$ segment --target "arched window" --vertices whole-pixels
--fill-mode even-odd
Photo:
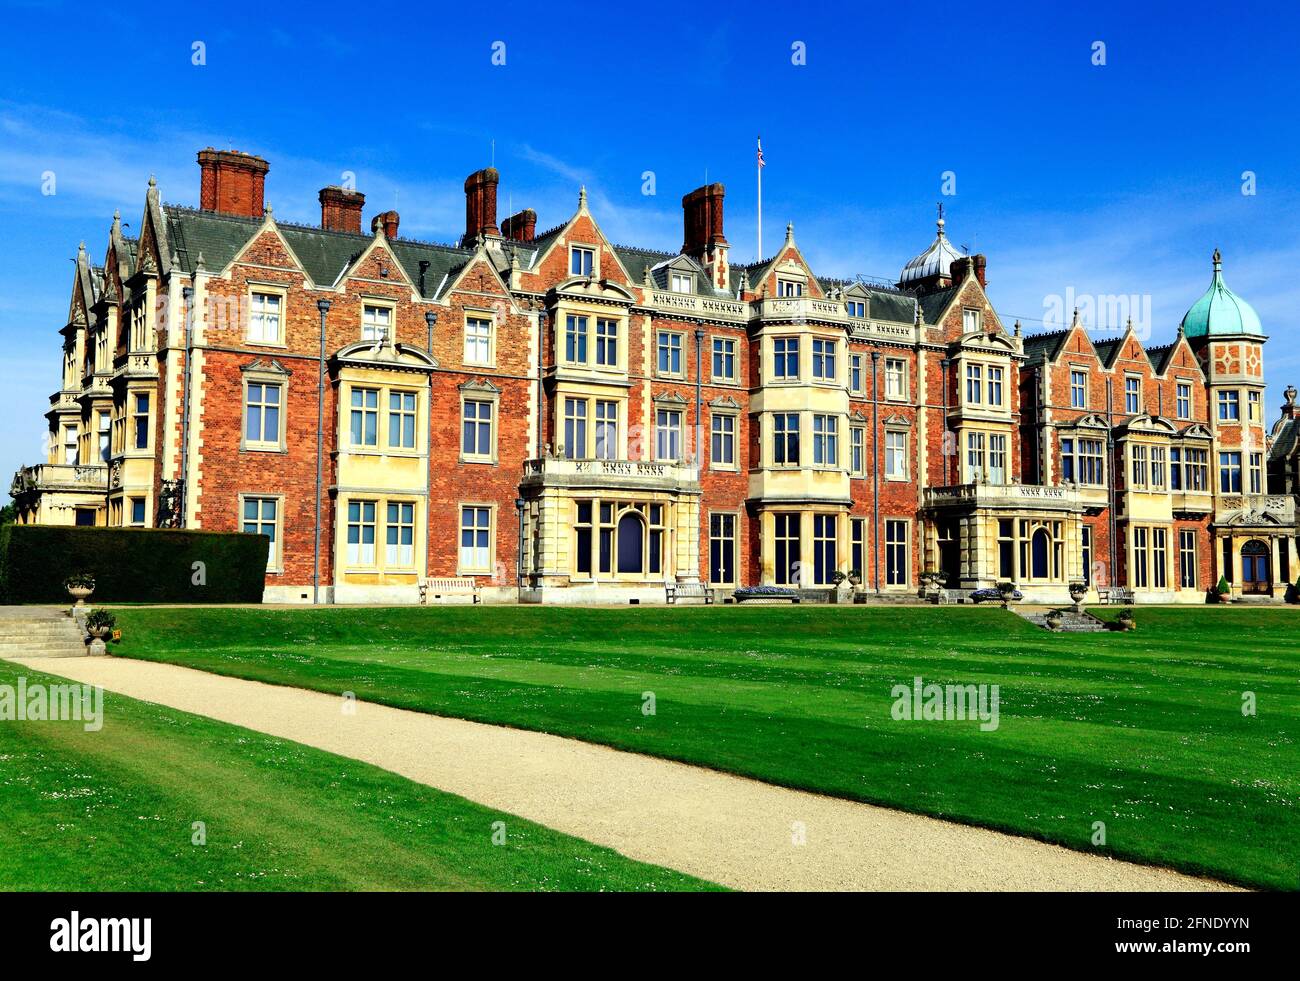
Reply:
[[[645,530],[642,517],[637,511],[626,511],[620,519],[617,528],[617,552],[618,560],[617,569],[620,574],[635,574],[644,572],[644,534]]]
[[[1040,528],[1034,532],[1032,539],[1031,558],[1032,556],[1031,579],[1049,579],[1049,567],[1050,537],[1046,529]]]

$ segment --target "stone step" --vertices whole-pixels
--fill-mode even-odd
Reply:
[[[0,620],[0,656],[19,657],[63,657],[86,656],[87,649],[82,631],[76,622],[63,611],[51,609],[38,609],[6,608]]]

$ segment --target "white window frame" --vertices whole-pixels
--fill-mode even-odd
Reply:
[[[495,367],[496,359],[496,330],[495,319],[492,314],[474,310],[466,310],[464,317],[462,353],[463,364],[488,367]],[[474,332],[471,337],[471,324]]]
[[[738,413],[732,411],[710,410],[710,452],[709,457],[711,469],[734,471],[738,470],[737,450],[739,429],[738,422]],[[730,460],[720,459],[716,449],[719,441],[729,448],[729,453],[721,455],[729,456]],[[719,423],[723,424],[720,428]]]
[[[239,493],[237,500],[240,532],[248,533],[250,522],[258,529],[251,533],[263,533],[259,530],[267,524],[263,511],[263,504],[270,501],[274,506],[275,513],[270,523],[273,532],[272,541],[268,551],[266,572],[277,574],[283,572],[283,523],[284,495],[253,492]],[[257,501],[257,515],[250,521],[246,515],[247,504]]]
[[[461,502],[458,506],[457,547],[457,575],[491,575],[494,571],[496,532],[496,507],[493,503],[475,502]],[[475,541],[469,546],[464,545],[464,537],[467,530],[474,535]],[[485,531],[487,536],[487,546],[480,546],[477,542],[478,535]],[[473,511],[473,523],[466,524],[466,513]],[[487,523],[486,529],[479,523],[486,511]],[[467,561],[466,548],[470,550]]]
[[[898,429],[886,429],[885,436],[885,475],[887,480],[906,482],[910,479],[909,452],[909,434],[906,430]]]
[[[285,346],[285,327],[287,300],[287,289],[258,283],[249,285],[247,298],[248,310],[244,333],[246,342],[253,345],[281,347]],[[267,313],[263,305],[258,301],[272,298],[276,301],[275,323],[276,329],[274,338],[268,338],[265,328]],[[255,321],[263,328],[255,333],[254,328]]]
[[[362,297],[360,340],[376,342],[384,335],[391,342],[395,341],[396,305],[390,301],[370,299]],[[376,314],[383,314],[383,318],[370,316],[372,311]],[[380,323],[381,318],[386,323]]]

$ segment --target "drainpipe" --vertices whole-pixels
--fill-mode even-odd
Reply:
[[[944,486],[951,486],[950,477],[950,459],[952,455],[949,443],[949,381],[948,370],[952,361],[946,357],[940,360],[943,397],[943,426],[942,449],[944,460]]]
[[[702,355],[705,333],[703,329],[697,328],[695,332],[695,420],[694,424],[695,434],[695,443],[694,454],[697,470],[697,481],[699,477],[699,472],[702,467]],[[697,553],[703,538],[703,510],[700,506],[702,499],[697,504],[697,532],[696,536],[697,558],[697,582],[700,578],[700,557]]]
[[[319,299],[317,305],[320,316],[320,336],[318,374],[318,407],[316,459],[315,511],[314,526],[313,583],[313,605],[319,604],[322,494],[323,478],[325,371],[326,349],[326,315],[332,304],[328,299]]]
[[[522,497],[517,497],[514,501],[517,512],[518,537],[517,548],[517,602],[522,601],[524,558],[524,514],[525,502]]]
[[[872,467],[873,489],[873,579],[875,592],[878,596],[880,592],[879,534],[880,530],[879,505],[878,400],[878,365],[880,354],[874,349],[871,353],[872,367]]]
[[[543,310],[538,312],[538,328],[536,409],[537,413],[536,426],[536,458],[540,460],[544,455],[544,410],[543,369],[547,313]]]
[[[1115,586],[1116,558],[1116,542],[1117,526],[1116,511],[1115,462],[1113,428],[1113,379],[1108,377],[1106,381],[1107,409],[1107,460],[1108,522],[1109,545],[1108,552],[1109,568],[1108,579],[1111,587]]]
[[[434,373],[431,369],[429,374],[428,391],[428,405],[426,417],[426,517],[425,526],[426,542],[425,553],[426,577],[429,573],[428,560],[431,537],[432,491],[431,485]],[[426,311],[425,316],[427,331],[427,341],[426,348],[431,360],[433,356],[433,345],[434,331],[437,320],[437,312]]]
[[[185,326],[184,330],[185,356],[184,362],[185,374],[185,383],[183,387],[183,409],[181,451],[181,467],[179,492],[179,527],[187,528],[188,476],[188,463],[193,345],[192,312],[193,286],[186,286],[182,291],[185,308]]]

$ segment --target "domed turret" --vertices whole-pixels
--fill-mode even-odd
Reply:
[[[952,262],[963,257],[948,241],[945,234],[945,223],[940,204],[936,238],[929,248],[909,261],[904,267],[900,275],[899,287],[915,286],[930,281],[950,277]]]
[[[1188,339],[1241,334],[1263,336],[1263,332],[1259,318],[1252,307],[1229,290],[1223,280],[1221,254],[1217,248],[1213,254],[1213,274],[1210,286],[1202,297],[1196,301],[1183,318],[1181,328]]]

